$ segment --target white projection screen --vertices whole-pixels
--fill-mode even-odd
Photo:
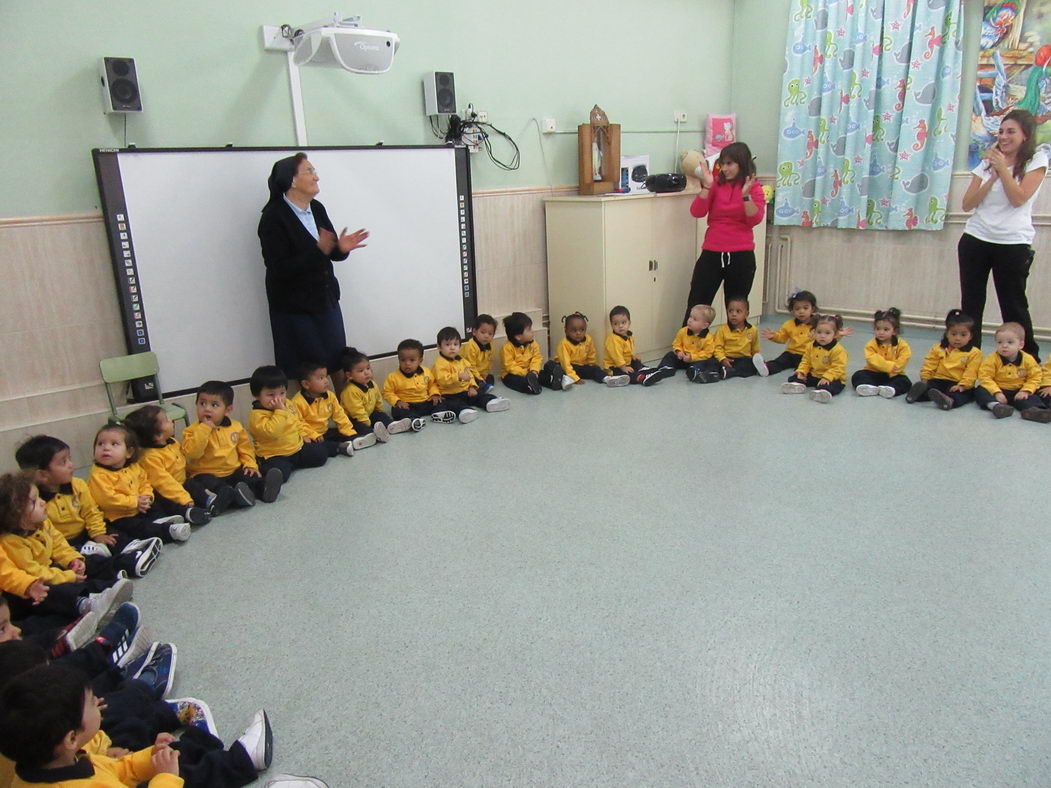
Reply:
[[[129,352],[154,351],[158,355],[165,394],[190,392],[206,380],[244,381],[257,366],[274,361],[257,224],[268,195],[266,182],[274,162],[299,150],[280,148],[225,148],[217,149],[126,149],[93,151]],[[304,148],[320,177],[320,199],[337,230],[365,228],[371,233],[366,246],[334,265],[342,289],[341,302],[348,342],[372,357],[393,354],[399,341],[412,336],[431,347],[438,329],[449,324],[463,330],[473,324],[476,310],[473,237],[468,154],[463,147]]]

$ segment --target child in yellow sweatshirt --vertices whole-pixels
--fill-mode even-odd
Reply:
[[[500,412],[510,409],[510,400],[488,393],[482,393],[469,362],[460,355],[462,341],[458,330],[450,325],[439,330],[436,338],[439,352],[431,371],[442,399],[431,415],[432,421],[443,423],[451,423],[457,420],[461,423],[468,423],[476,419],[482,410],[489,412]]]
[[[588,379],[614,387],[629,385],[629,376],[623,374],[611,375],[598,364],[597,351],[592,338],[587,332],[588,318],[578,311],[573,314],[561,317],[564,325],[565,337],[560,341],[555,353],[555,358],[548,361],[542,368],[540,376],[542,381],[548,380],[553,388],[556,383],[560,382],[559,389],[568,390],[570,386],[582,384]]]
[[[876,311],[873,318],[874,336],[865,346],[866,366],[852,375],[851,382],[858,395],[863,397],[876,396],[889,399],[908,393],[912,384],[904,372],[911,355],[911,349],[907,342],[900,337],[900,310],[894,307]]]
[[[979,385],[975,392],[975,401],[979,407],[990,410],[995,418],[1011,417],[1016,409],[1024,413],[1029,410],[1037,411],[1025,418],[1043,423],[1051,420],[1051,412],[1044,414],[1047,409],[1042,400],[1036,393],[1042,381],[1043,373],[1039,364],[1033,356],[1023,350],[1025,339],[1024,327],[1015,322],[1006,322],[995,331],[996,350],[985,357],[979,367],[978,378]]]
[[[687,317],[686,325],[679,329],[672,342],[672,350],[663,357],[660,367],[669,367],[675,370],[685,367],[688,380],[699,383],[710,383],[723,379],[718,365],[714,360],[714,335],[710,330],[710,326],[715,317],[715,311],[710,305],[700,304],[692,307]]]
[[[768,376],[769,372],[760,350],[758,330],[748,322],[749,306],[747,299],[739,296],[731,296],[726,302],[727,322],[716,331],[714,342],[714,357],[721,366],[721,371],[724,379],[732,377]]]
[[[646,367],[637,355],[633,334],[631,330],[631,314],[625,305],[616,305],[610,310],[609,319],[611,330],[604,343],[605,359],[605,366],[611,376],[627,375],[631,384],[651,386],[666,378],[674,375],[676,369],[669,367]]]
[[[377,437],[372,433],[358,435],[333,391],[329,391],[328,370],[326,366],[318,362],[307,361],[300,364],[299,377],[300,390],[292,397],[291,402],[306,425],[313,440],[322,440],[335,443],[345,453],[375,445]],[[345,446],[349,440],[350,447]]]
[[[411,431],[418,432],[426,425],[425,417],[430,415],[441,398],[437,385],[430,370],[422,365],[424,350],[422,343],[414,339],[404,339],[397,348],[399,367],[388,375],[383,386],[383,397],[392,406],[391,413],[395,420],[409,419]]]
[[[824,404],[831,403],[832,397],[842,392],[845,387],[848,354],[838,340],[843,328],[841,315],[817,315],[814,320],[814,339],[804,354],[796,371],[782,387],[782,394],[798,394],[806,392],[810,387],[810,399]]]
[[[775,374],[786,369],[796,370],[807,348],[812,343],[812,320],[817,311],[817,298],[810,290],[796,290],[788,295],[786,306],[793,317],[785,321],[778,330],[764,329],[760,332],[762,339],[786,345],[785,351],[776,358],[765,361],[769,374]]]
[[[340,403],[357,433],[361,435],[372,433],[380,443],[388,442],[392,434],[404,433],[411,429],[411,422],[407,418],[396,423],[384,409],[382,392],[375,381],[369,358],[354,347],[346,347],[341,354],[341,363],[346,383],[340,394]]]
[[[502,366],[501,379],[505,386],[521,393],[536,395],[542,392],[542,383],[540,377],[543,363],[543,359],[539,346],[534,337],[532,322],[528,315],[521,312],[513,312],[503,319],[506,337],[501,353]]]
[[[982,357],[981,350],[973,344],[974,330],[974,319],[957,308],[947,314],[945,321],[946,329],[940,342],[932,346],[926,357],[920,372],[920,380],[913,384],[906,396],[906,403],[932,401],[942,410],[949,410],[971,402],[974,398],[974,387]]]
[[[487,393],[494,387],[494,378],[491,373],[492,355],[492,342],[496,332],[497,324],[495,318],[488,314],[482,313],[476,317],[470,337],[462,343],[461,354],[469,363],[479,387],[480,393]]]

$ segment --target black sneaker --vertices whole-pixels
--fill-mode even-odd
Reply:
[[[1021,412],[1021,418],[1040,423],[1051,423],[1051,410],[1044,408],[1030,408]]]
[[[713,370],[701,372],[701,383],[713,383],[722,381],[724,378],[722,372]]]
[[[928,384],[924,381],[918,381],[912,385],[906,395],[906,402],[911,404],[916,402],[926,393],[928,393]]]
[[[186,522],[190,524],[199,526],[208,524],[211,520],[209,512],[205,509],[193,506],[187,507],[183,516]]]
[[[994,417],[998,419],[1006,418],[1012,416],[1014,412],[1014,408],[1011,405],[997,402],[998,403],[993,404],[991,410]]]
[[[643,375],[640,383],[644,386],[650,386],[655,384],[662,380],[674,375],[675,370],[672,367],[662,366]]]
[[[948,411],[952,409],[953,405],[953,401],[948,395],[937,389],[931,388],[926,391],[929,400],[933,402],[942,410]],[[911,388],[907,397],[912,395]],[[926,389],[926,384],[922,384]]]
[[[220,515],[228,509],[234,500],[235,494],[233,489],[227,485],[223,485],[215,495],[215,498],[209,508],[209,514],[213,517]]]
[[[147,540],[148,544],[133,553],[133,575],[139,578],[144,577],[152,567],[160,553],[162,542],[157,536]]]
[[[686,376],[689,381],[694,382],[701,382],[699,379],[701,371],[697,368],[693,366],[689,366],[686,370]]]
[[[540,394],[542,389],[537,373],[533,372],[529,372],[526,376],[526,380],[528,391],[533,394]]]
[[[278,496],[283,483],[283,477],[281,471],[277,468],[270,468],[263,477],[263,484],[261,500],[266,503],[271,503],[275,501]]]
[[[246,482],[239,482],[232,488],[233,496],[233,504],[239,507],[244,508],[254,506],[256,499],[251,487]]]

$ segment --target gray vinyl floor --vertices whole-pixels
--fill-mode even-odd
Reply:
[[[1046,785],[1051,779],[1051,539],[1047,514],[1051,427],[1014,419],[997,421],[974,406],[952,412],[844,392],[829,406],[778,393],[783,376],[695,386],[681,374],[652,388],[607,389],[595,383],[531,398],[509,392],[513,409],[466,425],[435,425],[295,476],[276,504],[226,515],[167,553],[135,595],[156,635],[179,644],[179,694],[209,700],[223,736],[232,742],[246,716],[259,705],[269,709],[276,732],[275,770],[318,775],[332,786],[573,785]],[[936,334],[913,331],[913,377]],[[866,325],[847,343],[852,370],[862,367]]]

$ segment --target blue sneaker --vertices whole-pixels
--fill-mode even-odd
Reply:
[[[125,666],[125,676],[129,679],[139,680],[151,687],[157,700],[161,700],[171,692],[174,683],[177,658],[177,649],[174,644],[154,642],[145,654]]]
[[[133,658],[128,656],[136,637],[141,629],[141,614],[139,609],[134,603],[126,602],[119,606],[111,620],[99,633],[94,640],[108,650],[111,661],[119,666]]]
[[[167,701],[166,704],[179,720],[182,727],[194,727],[212,734],[218,738],[218,734],[212,713],[206,702],[196,698],[188,697]]]

